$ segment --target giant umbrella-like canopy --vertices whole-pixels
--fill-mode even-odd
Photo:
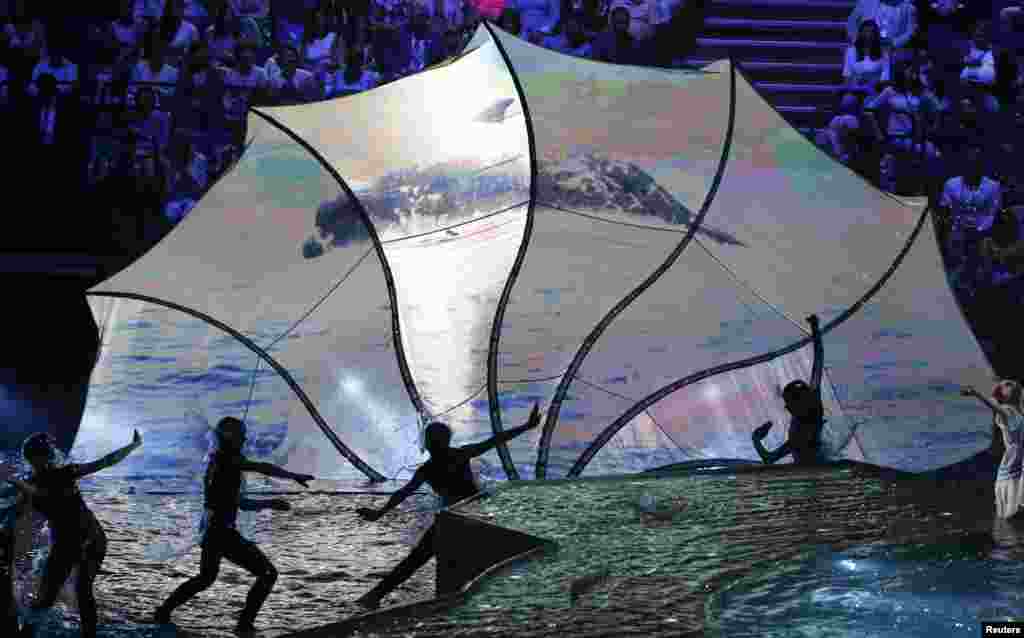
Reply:
[[[889,197],[822,153],[783,120],[728,60],[694,72],[611,65],[560,55],[484,25],[457,59],[365,93],[312,104],[252,110],[245,153],[181,224],[137,262],[88,292],[103,339],[77,447],[85,454],[106,449],[139,422],[148,431],[147,446],[130,460],[152,471],[186,465],[202,441],[181,416],[187,410],[246,416],[256,452],[321,476],[398,477],[423,459],[419,435],[424,422],[439,418],[452,425],[458,445],[522,423],[534,400],[547,412],[543,427],[496,450],[482,468],[498,478],[536,478],[631,472],[680,461],[711,458],[756,459],[749,432],[765,420],[788,421],[777,392],[787,381],[809,375],[811,349],[804,317],[819,313],[825,331],[827,438],[830,454],[917,472],[958,461],[988,446],[989,420],[982,409],[957,397],[959,383],[983,383],[992,373],[948,288],[930,217],[922,204]],[[780,445],[786,428],[776,427],[767,444]]]

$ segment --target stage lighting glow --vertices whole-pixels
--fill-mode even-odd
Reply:
[[[356,396],[361,394],[363,389],[363,385],[361,381],[353,377],[348,377],[342,381],[342,387],[344,391],[350,395]]]

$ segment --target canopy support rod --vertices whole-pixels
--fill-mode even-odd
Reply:
[[[517,91],[525,125],[528,142],[530,166],[530,193],[522,242],[504,287],[494,315],[488,352],[488,367],[487,380],[488,402],[492,429],[495,435],[503,433],[503,427],[497,386],[498,380],[498,358],[503,320],[510,297],[523,263],[532,234],[538,189],[538,170],[536,144],[533,122],[522,85],[507,53],[496,35],[492,26],[487,20],[482,22],[490,35],[507,67]],[[509,480],[519,480],[520,476],[512,460],[506,443],[500,441],[496,447],[505,473]]]
[[[736,89],[735,66],[730,63],[730,101],[728,121],[719,161],[714,178],[698,213],[683,237],[666,259],[642,282],[608,312],[589,333],[575,354],[566,372],[560,381],[550,405],[542,431],[536,464],[536,479],[546,478],[550,446],[562,404],[575,377],[584,360],[608,327],[634,301],[667,272],[690,243],[699,229],[713,202],[722,180],[729,157],[734,130],[736,103]]]

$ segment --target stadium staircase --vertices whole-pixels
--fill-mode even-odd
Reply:
[[[826,124],[834,108],[836,92],[841,86],[842,59],[846,44],[846,24],[856,0],[710,0],[693,55],[682,61],[686,64],[705,64],[732,54],[762,95],[794,126],[806,134]]]

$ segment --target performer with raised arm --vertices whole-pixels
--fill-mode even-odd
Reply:
[[[156,611],[154,620],[159,624],[169,624],[172,611],[212,585],[217,579],[221,560],[225,558],[255,575],[257,579],[250,590],[236,627],[236,632],[245,635],[255,634],[254,620],[279,576],[276,569],[256,544],[241,535],[236,526],[239,509],[250,511],[265,509],[288,511],[291,505],[283,499],[254,500],[242,497],[243,472],[253,472],[273,477],[293,480],[308,488],[307,482],[315,479],[313,475],[296,474],[272,464],[250,461],[241,453],[247,436],[243,421],[233,417],[224,417],[216,425],[217,451],[211,455],[204,481],[206,515],[199,574],[180,585]]]
[[[964,396],[976,398],[992,410],[996,425],[1002,433],[1005,446],[1001,462],[997,471],[995,485],[996,514],[999,519],[1024,519],[1021,513],[1024,509],[1024,405],[1022,405],[1022,387],[1017,381],[1003,380],[996,385],[991,398],[983,395],[971,386],[966,387],[961,391]]]
[[[28,480],[6,479],[19,492],[16,506],[20,514],[30,507],[47,518],[52,540],[37,598],[31,605],[33,615],[53,606],[61,590],[74,568],[79,567],[76,588],[83,638],[96,638],[98,617],[93,585],[106,554],[107,540],[102,526],[85,502],[78,487],[78,479],[118,464],[142,444],[140,433],[135,429],[132,443],[93,462],[60,464],[55,444],[46,433],[33,434],[23,443],[22,454],[33,470]],[[28,619],[21,636],[34,636],[34,619]]]
[[[540,424],[539,405],[535,403],[528,420],[524,425],[508,430],[480,443],[457,447],[450,447],[452,432],[448,426],[439,422],[430,423],[424,432],[426,448],[431,458],[417,469],[410,481],[392,495],[382,509],[360,508],[356,512],[367,521],[375,521],[396,507],[413,493],[425,482],[441,497],[442,505],[446,507],[477,494],[479,490],[470,465],[470,459],[483,455],[500,443],[507,442]],[[434,555],[433,539],[436,527],[432,524],[415,547],[397,566],[370,591],[357,600],[358,604],[369,609],[378,608],[382,599],[429,561]]]
[[[793,455],[795,465],[810,465],[823,463],[825,459],[821,447],[821,434],[824,423],[824,410],[821,394],[821,387],[824,351],[818,317],[812,314],[807,320],[811,328],[814,347],[814,359],[810,384],[802,380],[795,380],[787,384],[782,393],[786,408],[792,415],[787,441],[775,451],[767,451],[762,442],[774,424],[770,421],[755,429],[752,435],[753,444],[765,464],[772,464],[789,454]]]

